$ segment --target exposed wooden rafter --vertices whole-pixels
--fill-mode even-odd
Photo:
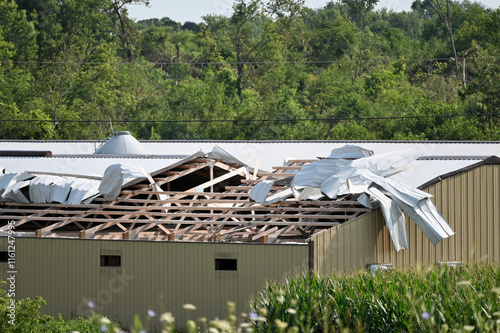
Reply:
[[[250,175],[247,167],[226,164],[219,160],[208,158],[197,158],[188,162],[154,175],[154,185],[148,180],[122,189],[120,196],[112,200],[98,197],[89,204],[74,205],[6,202],[0,204],[0,230],[7,231],[7,221],[16,221],[16,232],[33,232],[36,237],[54,236],[106,239],[131,239],[201,241],[242,241],[246,242],[291,241],[305,242],[313,233],[338,225],[369,211],[357,202],[354,197],[335,200],[302,201],[292,198],[266,206],[254,202],[249,199],[249,194],[254,184],[264,180],[280,180],[294,175],[305,164],[314,160],[300,160],[288,161],[288,165],[274,168],[275,172]],[[278,193],[288,188],[277,183],[271,189],[271,193]],[[175,191],[170,190],[175,181]]]

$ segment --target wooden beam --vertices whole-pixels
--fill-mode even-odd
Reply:
[[[237,175],[239,175],[243,174],[248,175],[248,169],[246,166],[234,170],[225,174],[214,179],[199,185],[191,189],[186,191],[187,192],[193,191],[198,192],[203,192],[203,190],[207,188],[223,181],[231,178]]]
[[[299,170],[304,166],[300,166],[296,165],[294,166],[273,166],[272,169],[277,170]]]
[[[166,177],[162,180],[158,181],[158,184],[161,185],[168,183],[187,175],[192,173],[209,166],[210,165],[208,162],[204,162],[204,163],[192,165],[188,167],[184,166],[180,169],[186,169],[182,171],[166,171],[169,172],[176,172],[176,173]]]
[[[178,215],[184,213],[188,213],[191,211],[196,211],[196,216],[202,216],[198,214],[201,211],[216,211],[231,212],[235,213],[240,212],[258,212],[269,213],[273,212],[278,213],[300,213],[304,214],[309,213],[353,213],[352,214],[371,212],[371,209],[350,207],[341,208],[337,207],[304,207],[282,206],[263,206],[257,203],[251,203],[252,205],[230,206],[235,204],[231,201],[227,201],[216,204],[201,205],[195,206],[188,206],[182,205],[166,207],[155,205],[140,207],[142,208],[127,206],[114,206],[114,210],[104,210],[100,211],[94,210],[83,211],[59,210],[52,211],[51,215],[77,216],[82,217],[90,215],[107,215],[110,219],[119,216],[139,216],[143,215],[164,216]],[[21,210],[6,210],[6,213],[16,214],[17,213],[31,213],[31,216],[16,216],[24,218],[36,220],[39,216],[35,213],[38,211],[29,209]],[[227,205],[222,204],[227,203]]]
[[[262,237],[267,236],[272,233],[276,232],[278,229],[278,227],[274,227],[269,229],[264,232],[260,233],[258,233],[250,239],[253,241],[254,241]]]
[[[95,227],[96,229],[101,230],[119,222],[124,223],[147,223],[170,224],[181,225],[204,224],[213,224],[224,223],[230,225],[246,224],[259,225],[287,225],[292,223],[300,226],[313,225],[325,227],[337,226],[341,222],[331,221],[326,222],[320,221],[283,222],[276,219],[268,220],[264,219],[260,220],[255,219],[251,221],[247,221],[243,220],[239,221],[235,221],[229,220],[225,221],[203,220],[198,221],[186,220],[173,220],[155,219],[151,220],[147,219],[121,219],[111,222],[110,219],[104,218],[75,218],[71,217],[69,221],[75,220],[79,222],[86,222],[101,223],[93,228],[87,229],[87,232],[93,232]],[[38,220],[53,221],[59,221],[69,219],[66,217],[44,217],[42,218],[37,218]],[[341,215],[339,219],[347,221],[349,217]],[[235,216],[230,214],[219,214],[218,217],[225,216]],[[15,220],[16,216],[6,216],[10,220]],[[315,216],[305,216],[314,220],[319,219]],[[282,217],[295,218],[297,216],[284,216]],[[261,215],[267,218],[274,215]],[[333,215],[327,215],[327,217],[336,217]],[[104,227],[103,228],[102,223],[109,225]],[[281,215],[277,215],[278,218],[283,216]],[[240,216],[245,218],[245,215]],[[252,217],[246,217],[247,219]]]
[[[311,163],[319,160],[317,159],[290,159],[292,160],[287,160],[287,162],[293,164],[298,163],[302,163],[304,164]]]
[[[15,219],[10,219],[12,220],[16,220],[15,224],[14,225],[16,228],[25,223],[31,220],[31,215],[30,217],[26,216],[20,216],[22,217],[26,217],[26,219],[22,219],[18,220],[17,218]],[[46,214],[53,212],[53,208],[49,206],[44,211],[40,212],[39,210],[34,212],[35,215],[41,217]],[[7,231],[10,225],[6,223],[7,224],[1,227],[0,226],[0,231]],[[24,213],[25,209],[18,212],[20,213]],[[7,210],[1,209],[0,212],[3,212]],[[0,216],[4,217],[3,214]],[[8,217],[7,220],[9,220]]]

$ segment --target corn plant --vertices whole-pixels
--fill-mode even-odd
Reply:
[[[264,316],[265,320],[255,321],[255,331],[260,332],[273,332],[281,330],[276,323],[286,323],[286,329],[298,330],[302,332],[333,332],[337,331],[382,332],[428,332],[465,331],[472,330],[478,332],[500,332],[500,271],[498,265],[472,265],[459,267],[434,267],[424,270],[399,271],[395,270],[374,273],[366,272],[358,272],[352,275],[334,274],[325,277],[305,274],[294,277],[280,284],[269,283],[263,293],[251,304],[252,312]]]

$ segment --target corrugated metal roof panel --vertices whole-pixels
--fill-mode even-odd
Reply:
[[[110,158],[65,157],[38,158],[28,157],[0,157],[0,165],[5,168],[5,171],[11,173],[32,171],[79,175],[90,176],[102,176],[107,167],[111,165],[120,163],[137,165],[143,167],[149,173],[159,170],[183,160],[184,159],[179,157],[175,158],[128,158],[124,157]]]
[[[296,158],[307,159],[328,156],[333,149],[340,148],[346,145],[359,145],[366,149],[373,150],[375,155],[401,149],[413,148],[421,151],[423,155],[455,155],[459,156],[488,155],[495,155],[500,156],[500,142],[496,141],[356,141],[225,141],[209,140],[187,141],[174,140],[172,141],[140,141],[151,154],[189,154],[199,150],[210,151],[216,145],[249,166],[255,166],[257,160],[260,159],[260,169],[270,171],[273,166],[281,166],[287,158]],[[49,150],[56,154],[92,154],[105,141],[15,141],[2,140],[0,144],[3,150]]]
[[[469,167],[484,160],[481,158],[476,159],[452,159],[430,160],[418,160],[414,161],[404,170],[389,177],[392,180],[399,181],[413,187],[418,187],[438,177],[451,172],[459,170],[463,168]]]
[[[500,142],[477,143],[473,142],[431,142],[427,141],[411,142],[387,141],[383,142],[371,141],[362,141],[358,142],[352,141],[343,142],[337,141],[317,142],[313,141],[291,142],[283,141],[277,142],[260,142],[238,141],[231,142],[197,141],[189,142],[168,142],[168,154],[178,154],[200,149],[209,152],[215,144],[244,163],[253,168],[260,159],[260,169],[271,172],[273,166],[281,166],[288,159],[312,159],[320,157],[327,157],[333,149],[342,147],[348,144],[357,144],[367,149],[374,151],[374,155],[405,149],[417,149],[424,155],[489,155],[495,155],[500,156]],[[144,142],[146,147],[152,152],[161,151],[165,152],[165,142]]]

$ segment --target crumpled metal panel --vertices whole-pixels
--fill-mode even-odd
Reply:
[[[220,159],[226,162],[227,163],[241,165],[245,165],[244,163],[239,160],[229,153],[227,152],[217,145],[215,145],[212,149],[210,153],[208,153],[208,157],[210,157],[216,159]]]
[[[330,155],[326,158],[347,159],[356,159],[371,156],[375,153],[372,151],[356,145],[345,145],[345,146],[338,148],[332,150]]]
[[[1,175],[0,178],[0,202],[5,201],[4,194],[8,189],[18,181],[28,180],[29,179],[33,178],[33,176],[29,174],[23,173],[6,173],[8,174]]]
[[[412,162],[422,155],[417,149],[407,149],[389,153],[365,157],[350,161],[343,159],[327,158],[310,163],[301,168],[291,183],[291,191],[295,197],[301,200],[317,200],[323,194],[332,199],[349,194],[364,194],[360,202],[370,209],[378,203],[383,214],[396,250],[408,248],[408,238],[403,210],[435,245],[442,239],[452,236],[454,232],[446,221],[441,215],[430,199],[431,195],[418,189],[406,185],[402,182],[395,181],[387,178],[412,166]],[[272,184],[266,183],[259,186],[255,196],[261,204],[269,204],[270,197],[266,197]],[[278,194],[273,196],[278,198]]]
[[[7,188],[2,196],[3,197],[5,201],[11,201],[23,203],[29,203],[29,197],[26,196],[25,192],[27,192],[27,187],[29,186],[30,182],[31,181],[25,180],[19,180]]]
[[[61,190],[66,192],[66,198],[69,191],[69,185],[67,191],[57,185],[53,186],[54,182],[56,182],[60,177],[40,175],[32,179],[29,185],[29,197],[31,202],[36,203],[51,203],[51,193]]]
[[[128,164],[113,164],[108,167],[105,172],[99,186],[99,193],[105,198],[117,198],[121,191],[122,187],[131,183],[134,181],[146,179],[151,178],[141,166],[134,165]]]
[[[406,220],[402,210],[396,204],[396,203],[378,189],[374,187],[371,187],[367,189],[366,193],[374,198],[378,201],[392,240],[395,247],[396,251],[409,248],[408,234],[406,227]]]
[[[290,189],[277,193],[268,197],[267,196],[272,186],[274,185],[275,181],[262,181],[254,186],[250,192],[250,199],[263,205],[269,205],[278,202],[282,201],[291,196],[292,196],[292,190]]]
[[[56,202],[66,204],[79,204],[83,201],[94,197],[99,194],[98,188],[100,183],[99,180],[65,177],[41,175],[37,176],[25,173],[18,174],[7,174],[0,177],[0,201],[11,201],[23,203],[49,203]]]
[[[71,187],[70,193],[65,203],[71,204],[75,204],[88,203],[88,200],[92,199],[98,195],[99,195],[99,189],[100,182],[99,180],[83,179],[76,179],[72,182]]]

